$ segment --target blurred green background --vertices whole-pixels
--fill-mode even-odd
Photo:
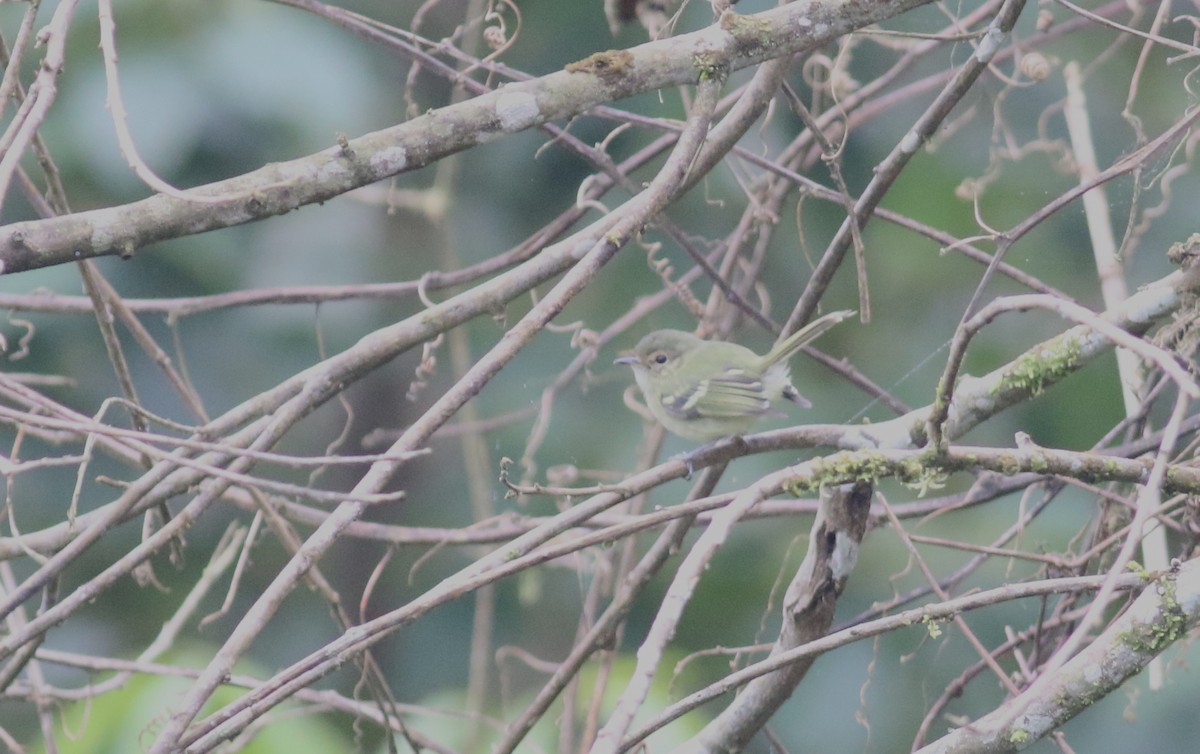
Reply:
[[[297,9],[251,0],[128,0],[116,6],[122,85],[133,131],[145,162],[178,187],[194,186],[328,148],[339,132],[354,137],[404,120],[407,61]],[[447,223],[348,196],[271,220],[158,244],[128,260],[102,259],[97,266],[127,298],[195,296],[250,288],[417,280],[427,270],[447,268],[447,248],[466,266],[506,251],[570,205],[590,166],[536,130],[490,143],[459,156]],[[905,751],[924,711],[973,654],[955,630],[933,640],[916,627],[824,656],[771,726],[793,752]],[[914,234],[875,220],[865,232],[875,322],[843,324],[819,343],[913,406],[929,404],[951,335],[983,268]],[[379,328],[422,309],[411,299],[239,308],[187,317],[177,324],[185,366],[215,416]],[[1066,134],[1059,114],[1039,118],[1064,96],[1058,67],[1046,82],[1013,90],[986,76],[955,112],[962,119],[912,162],[883,205],[956,235],[979,234],[971,203],[955,196],[959,183],[984,172],[995,149]],[[787,579],[803,554],[808,519],[743,523],[707,573],[674,644],[680,653],[768,640],[777,621],[776,579]],[[85,3],[73,27],[58,100],[42,130],[76,210],[118,205],[150,195],[119,155],[108,111],[93,8]],[[561,394],[536,464],[620,473],[632,471],[644,428],[620,399],[630,377],[610,360],[651,329],[694,325],[682,307],[670,303],[601,352],[586,376]],[[1192,649],[1176,647],[1165,692],[1150,694],[1139,677],[1065,728],[1075,751],[1189,751],[1200,735]],[[155,561],[168,595],[126,581],[75,619],[49,633],[47,647],[130,658],[151,639],[196,576],[211,542],[240,511],[229,506],[189,533],[192,555],[182,572]],[[970,433],[967,443],[1009,445],[1018,429],[1045,446],[1086,450],[1122,415],[1112,357]],[[465,599],[438,611],[379,644],[379,654],[402,701],[459,710],[463,704],[473,603]],[[645,34],[630,27],[613,39],[598,2],[521,1],[522,34],[502,62],[537,76],[595,51],[638,44]],[[499,585],[496,644],[527,647],[542,659],[557,660],[570,648],[584,585],[565,567]],[[29,356],[9,369],[70,377],[76,384],[48,392],[87,415],[119,390],[90,315],[27,314],[36,329]],[[1130,44],[1097,61],[1115,34],[1094,26],[1042,49],[1055,61],[1095,61],[1087,91],[1102,166],[1137,146],[1120,113],[1139,46]],[[372,511],[375,520],[411,526],[464,526],[474,521],[458,440],[435,437],[432,456],[409,464],[398,481],[408,500]],[[1101,306],[1082,209],[1074,203],[1017,244],[1006,259],[1092,308]],[[843,215],[836,207],[812,199],[787,205],[767,266],[772,317],[783,320]],[[436,373],[414,402],[404,398],[420,356],[412,350],[347,390],[353,413],[347,448],[359,448],[364,434],[405,427],[453,380],[445,348]],[[1050,150],[1007,162],[979,205],[979,213],[993,228],[1008,229],[1075,184]],[[575,356],[570,333],[546,331],[478,396],[475,407],[484,419],[538,406],[542,391]],[[639,248],[629,246],[559,318],[599,331],[661,285]],[[125,752],[182,686],[139,679],[123,704],[93,710],[88,726],[97,739],[59,737],[64,750]],[[302,589],[287,601],[245,669],[262,673],[290,663],[337,634],[318,597]],[[873,531],[839,610],[845,619],[920,583],[894,533]],[[675,221],[697,237],[719,240],[735,227],[747,202],[734,172],[722,167],[669,211]],[[858,191],[931,98],[912,97],[853,131],[842,163],[851,191]],[[400,605],[479,553],[445,548],[412,569],[428,548],[400,548],[370,603],[376,610]],[[1131,288],[1169,273],[1165,247],[1197,229],[1188,205],[1197,181],[1181,177],[1169,212],[1150,226],[1127,263]],[[880,421],[890,415],[810,360],[798,359],[794,378],[816,407],[802,417],[815,422]],[[979,375],[1064,328],[1053,316],[1041,313],[1004,317],[974,341],[966,369]],[[196,632],[171,660],[199,668],[287,556],[272,541],[257,550],[231,614]],[[24,531],[62,520],[75,476],[51,469],[21,476],[9,490]],[[1152,54],[1135,110],[1152,136],[1176,120],[1193,99],[1161,51]],[[1020,538],[1022,548],[1058,552],[1092,514],[1096,503],[1082,492],[1067,492]],[[1016,497],[917,526],[920,533],[988,543],[1016,518]],[[321,566],[353,603],[386,548],[377,542],[345,541]],[[279,448],[287,453],[321,455],[347,422],[345,408],[332,403],[310,416]],[[543,676],[504,660],[488,713],[509,720],[539,686]],[[191,421],[151,361],[129,347],[141,400],[150,410],[180,421]],[[80,294],[78,270],[65,266],[0,278],[0,292]],[[1002,642],[1004,625],[1025,626],[1041,607],[1030,602],[996,608],[969,618],[984,642]],[[64,594],[138,539],[138,525],[130,522],[64,576]],[[348,716],[306,718],[308,750],[343,749],[356,743]],[[802,127],[780,104],[770,120],[743,140],[751,151],[778,150]],[[522,455],[533,416],[485,434],[491,465]],[[483,354],[529,306],[519,302],[498,321],[483,317],[466,325],[473,358]],[[728,659],[710,657],[693,662],[658,698],[677,698],[726,672]],[[36,751],[40,737],[29,705],[0,704],[0,724]],[[408,27],[418,3],[382,0],[345,6],[398,27]],[[969,719],[1003,698],[995,679],[983,678],[950,710]],[[616,104],[644,115],[681,117],[679,93],[667,90]],[[730,490],[789,460],[775,454],[733,463],[721,487]],[[464,2],[445,2],[430,10],[422,34],[441,39],[461,23]],[[850,70],[862,82],[883,71],[895,53],[862,43]],[[632,653],[650,621],[665,580],[636,607],[622,650]],[[422,73],[413,91],[418,112],[447,103],[446,82]],[[905,78],[906,83],[967,58],[967,45],[946,45]],[[946,26],[940,11],[930,6],[898,19],[891,27],[933,32]],[[1031,574],[1028,566],[984,568],[961,588],[984,587]],[[1108,186],[1118,234],[1136,195],[1132,179]],[[824,302],[828,309],[857,306],[854,280],[847,267]],[[552,501],[517,504],[491,485],[497,512],[553,513]],[[609,153],[622,158],[658,135],[634,128],[614,140]],[[583,117],[570,130],[586,142],[603,140],[612,123]],[[965,554],[925,548],[926,558],[941,573],[966,560]],[[10,41],[25,5],[0,4],[0,27]],[[14,192],[5,204],[2,222],[30,219],[31,209]],[[396,189],[427,189],[433,168],[397,177]],[[112,490],[90,481],[81,505],[86,510],[112,499]],[[84,673],[46,666],[50,682],[80,687]],[[737,333],[742,343],[765,350],[769,335],[748,324]],[[322,478],[329,489],[349,488],[357,471],[340,468]],[[669,506],[688,489],[681,481],[657,491],[651,502]],[[418,721],[434,735],[451,734],[462,725],[449,718]],[[709,7],[694,2],[679,28],[696,29]],[[161,317],[142,318],[164,345],[173,333]],[[660,254],[683,271],[691,262],[668,241]],[[1023,290],[1003,279],[989,286],[985,298]],[[356,675],[345,670],[328,683],[349,693]],[[883,486],[892,503],[914,498],[912,490]],[[264,752],[295,748],[263,737],[254,743]],[[1029,7],[1018,36],[1032,37],[1035,8]],[[280,478],[303,484],[308,473],[270,470]],[[738,12],[752,13],[772,3],[743,0]],[[6,320],[1,331],[14,341],[24,328]],[[101,461],[92,474],[129,472]],[[103,733],[115,718],[126,730]],[[667,454],[688,447],[671,438]],[[80,711],[63,707],[73,727]],[[1030,751],[1058,751],[1043,741]]]

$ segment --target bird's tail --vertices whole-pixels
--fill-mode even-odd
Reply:
[[[829,329],[843,320],[855,314],[855,310],[842,310],[829,313],[811,322],[776,345],[763,359],[764,366],[768,366],[774,363],[787,361],[802,347],[817,338]]]

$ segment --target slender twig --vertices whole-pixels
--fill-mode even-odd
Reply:
[[[960,613],[1013,600],[1052,594],[1099,589],[1104,577],[1086,576],[1026,582],[980,591],[939,603],[932,603],[838,631],[795,648],[787,652],[761,661],[726,676],[719,681],[667,707],[652,720],[630,734],[621,744],[620,751],[627,751],[655,731],[689,711],[756,678],[778,670],[802,659],[816,656],[857,641],[911,626],[925,627],[930,621],[946,620]],[[1118,581],[1122,589],[1131,589],[1143,583],[1143,579],[1133,574],[1126,574]]]

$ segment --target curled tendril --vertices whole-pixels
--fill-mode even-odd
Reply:
[[[421,360],[415,371],[413,379],[406,392],[406,399],[410,401],[416,401],[420,393],[428,384],[427,378],[435,374],[437,365],[436,350],[441,346],[445,337],[444,332],[422,346]]]
[[[24,319],[9,317],[10,323],[24,328],[25,332],[17,341],[18,350],[7,357],[11,361],[19,361],[30,354],[29,344],[36,333],[36,329],[32,322]],[[8,340],[2,335],[0,335],[0,352],[7,352],[9,347]]]
[[[672,291],[676,297],[689,311],[697,320],[703,316],[704,306],[686,285],[680,283],[673,278],[675,270],[668,259],[657,257],[662,248],[662,243],[639,241],[646,251],[646,257],[648,265],[661,279],[664,286]]]

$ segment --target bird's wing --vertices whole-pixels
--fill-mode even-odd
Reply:
[[[671,415],[681,419],[693,419],[711,417],[741,417],[766,413],[770,408],[770,402],[765,394],[762,380],[739,369],[728,369],[717,376],[699,381],[676,393],[662,396],[663,408]]]

